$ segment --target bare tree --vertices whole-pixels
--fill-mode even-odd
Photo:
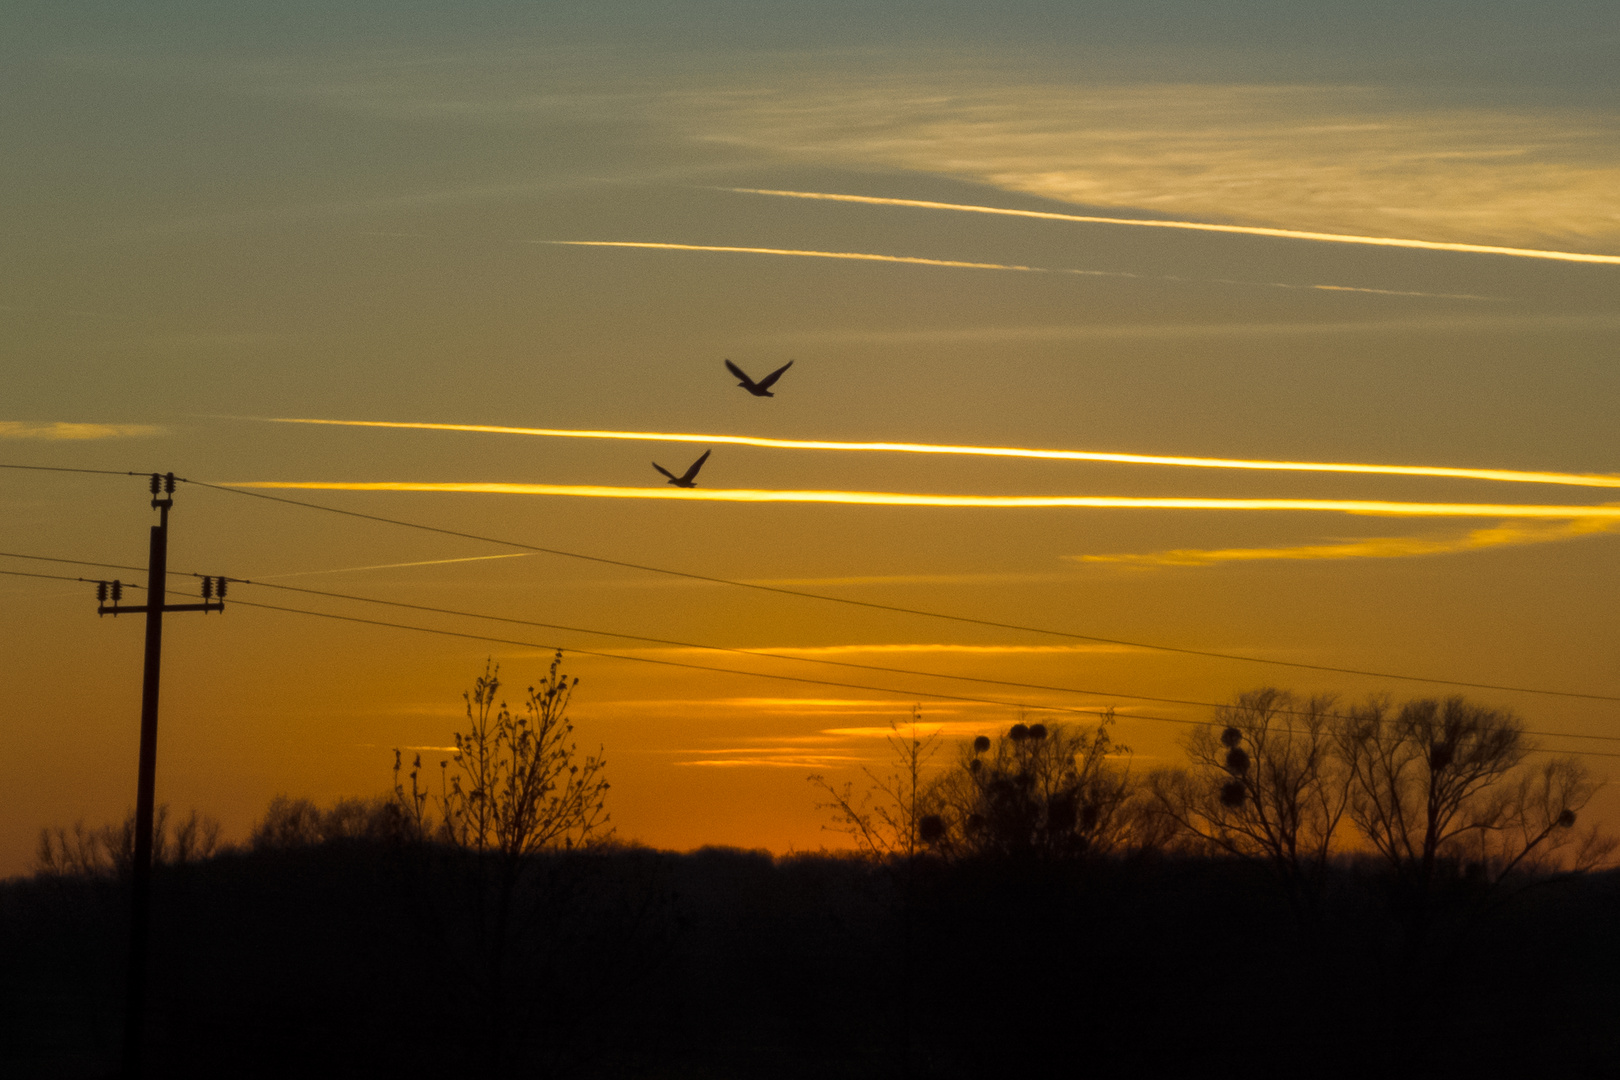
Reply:
[[[961,748],[958,766],[941,781],[939,799],[947,809],[940,845],[976,854],[1027,855],[1042,858],[1063,858],[1112,851],[1128,843],[1136,823],[1131,811],[1134,786],[1128,771],[1110,760],[1129,749],[1114,742],[1108,730],[1111,714],[1093,729],[1018,723],[997,739],[981,736]]]
[[[469,730],[454,734],[456,754],[441,767],[455,766],[442,796],[442,836],[457,846],[480,852],[495,852],[512,861],[541,850],[584,846],[607,837],[605,760],[599,754],[580,757],[567,711],[577,679],[569,680],[560,670],[562,655],[559,650],[539,687],[528,687],[520,712],[514,713],[499,697],[498,667],[491,663],[464,696]],[[413,771],[411,794],[396,786],[396,797],[406,802],[405,809],[419,819],[426,799]]]
[[[517,987],[526,977],[522,959],[569,933],[571,922],[557,917],[575,883],[539,854],[588,848],[609,840],[604,757],[579,753],[568,710],[577,680],[563,675],[559,650],[542,682],[528,688],[516,712],[501,699],[498,667],[491,662],[464,697],[468,729],[454,734],[455,756],[442,762],[438,822],[431,822],[432,797],[422,778],[418,754],[404,784],[400,754],[396,751],[394,800],[397,817],[418,837],[439,840],[465,871],[466,902],[450,920],[450,941],[466,934],[465,958],[476,973],[478,1033],[471,1044],[486,1068],[498,1067],[509,1057],[526,998]],[[559,988],[557,996],[566,1001],[570,996]]]
[[[70,830],[62,827],[42,829],[36,849],[35,870],[43,875],[93,877],[110,876],[125,877],[133,864],[135,815],[131,810],[119,825],[107,824],[94,829],[87,828],[81,819]],[[171,822],[169,804],[159,804],[154,814],[153,859],[157,865],[183,865],[209,858],[222,850],[220,822],[192,809],[187,818],[177,823]]]
[[[909,727],[905,731],[893,720],[886,741],[890,749],[890,770],[880,776],[868,766],[861,769],[869,784],[858,796],[851,782],[838,787],[817,773],[807,779],[826,793],[828,800],[817,804],[819,809],[830,812],[834,823],[824,827],[849,835],[862,855],[878,859],[900,857],[910,861],[925,847],[937,843],[943,829],[930,783],[925,778],[930,763],[940,748],[940,733],[920,734],[921,706],[913,706]]]
[[[838,787],[818,773],[807,778],[828,796],[816,807],[831,814],[832,823],[823,827],[849,835],[861,856],[881,866],[894,889],[889,895],[899,925],[893,939],[895,972],[902,989],[893,1022],[886,1025],[902,1075],[911,1075],[916,1052],[915,975],[917,953],[918,857],[925,849],[937,847],[944,830],[938,804],[937,783],[929,778],[930,764],[942,745],[938,730],[923,735],[921,706],[913,705],[907,727],[892,719],[886,742],[890,752],[888,769],[880,774],[867,765],[861,769],[868,785],[858,796],[851,782]]]
[[[1580,813],[1603,784],[1575,757],[1546,758],[1539,768],[1523,770],[1516,785],[1508,792],[1506,812],[1495,830],[1480,830],[1457,844],[1457,853],[1474,872],[1490,884],[1498,884],[1511,876],[1539,877],[1558,872],[1582,872],[1606,864],[1620,841],[1601,832],[1595,823],[1580,833],[1575,829]]]
[[[1514,776],[1535,748],[1525,737],[1522,723],[1513,713],[1454,698],[1414,700],[1396,709],[1379,699],[1353,711],[1353,718],[1338,729],[1340,752],[1350,771],[1351,791],[1348,814],[1360,833],[1395,873],[1409,959],[1417,956],[1430,933],[1443,886],[1450,893],[1460,886],[1477,899],[1488,895],[1514,872],[1551,867],[1570,848],[1574,870],[1597,865],[1614,847],[1594,831],[1580,841],[1572,832],[1576,819],[1600,786],[1575,758],[1556,759],[1535,770]]]
[[[1432,881],[1443,856],[1456,853],[1461,843],[1499,830],[1511,821],[1512,797],[1498,786],[1531,752],[1520,721],[1514,715],[1453,697],[1442,701],[1427,699],[1408,702],[1396,712],[1387,701],[1376,700],[1352,711],[1352,719],[1339,729],[1340,751],[1351,776],[1349,815],[1362,835],[1394,870],[1423,885]]]
[[[1184,744],[1192,769],[1155,772],[1148,783],[1159,809],[1187,834],[1218,851],[1267,863],[1283,883],[1297,916],[1308,917],[1316,914],[1336,835],[1350,798],[1350,772],[1337,752],[1331,696],[1321,695],[1301,700],[1285,690],[1266,688],[1242,694],[1235,703],[1218,710],[1215,727],[1197,727]]]

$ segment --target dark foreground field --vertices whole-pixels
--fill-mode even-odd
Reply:
[[[1620,877],[1610,874],[1541,884],[1504,906],[1481,906],[1462,883],[1436,903],[1421,943],[1402,929],[1388,884],[1369,868],[1338,868],[1319,924],[1295,920],[1259,868],[1225,862],[1166,858],[1084,865],[920,864],[910,873],[845,860],[709,850],[682,856],[630,849],[536,860],[512,895],[503,932],[497,871],[433,849],[338,843],[294,850],[231,854],[157,873],[149,1059],[151,1076],[987,1077],[992,1076],[1620,1076]],[[125,892],[117,880],[42,878],[0,884],[0,1077],[110,1076],[119,1039]]]

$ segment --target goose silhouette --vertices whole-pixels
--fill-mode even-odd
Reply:
[[[713,450],[706,450],[686,471],[683,475],[678,477],[655,462],[653,466],[656,470],[667,478],[668,483],[681,488],[695,488],[695,477]]]
[[[793,365],[793,360],[756,382],[727,358],[724,362],[727,369],[740,380],[738,385],[754,396],[763,397],[774,397],[769,388]]]

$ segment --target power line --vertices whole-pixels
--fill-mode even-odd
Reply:
[[[769,651],[720,646],[542,622],[511,617],[464,611],[356,595],[233,578],[247,584],[319,596],[469,618],[500,622],[691,649],[696,649],[769,659],[834,666],[866,671],[985,684],[1019,689],[1125,699],[1217,709],[1227,708],[1229,704],[1205,701],[1042,684],[935,672],[881,665],[862,664],[816,657],[805,657]],[[1584,738],[1620,742],[1620,736],[1598,735],[1573,735],[1555,732],[1526,731],[1526,734],[1551,737]],[[1300,715],[1295,710],[1278,710],[1282,713]],[[1338,719],[1350,719],[1345,716],[1333,714]]]
[[[934,619],[1140,649],[1357,676],[1509,692],[1613,702],[1620,702],[1620,696],[1482,683],[1313,664],[1123,640],[905,607],[711,576],[573,552],[353,511],[277,496],[193,480],[182,481],[220,491],[372,521],[562,557],[715,584]]]
[[[1102,717],[1109,715],[1110,710],[1084,709],[1066,706],[1042,705],[950,694],[875,686],[838,681],[749,671],[663,659],[540,643],[419,626],[311,610],[233,599],[233,604],[363,624],[487,642],[563,652],[600,658],[838,688],[864,690],[901,696],[973,703]],[[1208,722],[1164,717],[1129,715],[1133,718],[1149,719],[1180,724],[1202,726]]]
[[[243,578],[230,578],[239,583],[311,595],[440,614],[677,647],[894,674],[968,682],[1020,689],[1126,699],[1218,709],[1229,707],[1223,703],[1053,685],[943,673],[882,665],[864,664],[766,651],[713,645],[566,625],[477,612],[471,612],[379,598],[264,582]],[[118,565],[0,552],[0,557],[12,557],[123,569]],[[1537,731],[1525,731],[1538,736],[1620,741],[1620,736],[1592,735]],[[172,570],[171,576],[201,576]],[[1285,714],[1302,715],[1293,710],[1279,710]],[[1340,714],[1331,714],[1337,719],[1350,719]]]
[[[1147,650],[1348,675],[1479,689],[1620,703],[1620,696],[1484,683],[1306,663],[1102,637],[835,596],[706,575],[568,551],[354,511],[179,477],[178,481],[214,490],[330,513],[546,554],[703,582],[908,615]],[[120,475],[148,475],[142,472],[17,465],[0,465],[5,468]]]
[[[23,577],[78,582],[84,582],[95,583],[93,579],[88,579],[81,577],[68,577],[70,576],[6,570],[0,570],[0,574]]]
[[[149,476],[151,472],[143,471],[128,471],[97,469],[28,465],[0,463],[0,468],[20,470],[62,472],[88,474],[122,476]]]
[[[145,567],[138,567],[121,564],[113,564],[100,562],[29,555],[16,553],[0,552],[0,556],[12,558],[112,569],[119,569],[141,571]],[[169,572],[174,575],[180,572]]]
[[[862,690],[906,697],[995,705],[1011,708],[1073,714],[1109,718],[1113,711],[1026,703],[959,695],[907,690],[830,680],[756,672],[577,648],[564,649],[560,646],[522,641],[309,610],[234,599],[232,603],[269,610],[464,639],[566,652],[600,658],[838,688]],[[1124,718],[1162,722],[1191,726],[1211,726],[1216,722],[1131,713]],[[1620,758],[1620,754],[1597,751],[1566,751],[1579,756],[1595,756]]]
[[[507,645],[561,651],[600,658],[820,686],[876,692],[905,697],[995,705],[1010,708],[1106,717],[1112,710],[1087,709],[901,689],[735,669],[495,637],[248,601],[236,598],[232,604],[334,620]],[[648,641],[663,641],[658,639],[565,627],[504,617],[452,611],[418,605],[281,586],[269,586],[319,595],[370,602],[440,613]],[[815,660],[747,650],[673,642],[664,643],[781,659],[797,659],[930,678],[965,678],[928,672]],[[1098,692],[997,680],[966,679],[972,681],[1030,689],[1124,697],[1168,703],[1196,705],[1220,709],[1221,704],[1123,694],[1107,695]],[[1203,721],[1128,712],[1124,718],[1196,726],[1210,726],[1218,721]],[[1539,737],[1568,738],[1620,741],[1620,736],[1588,735],[1558,732],[1525,730],[1523,734]],[[81,582],[93,579],[1,570],[0,574]],[[1595,751],[1563,751],[1577,755],[1620,758],[1620,754]],[[230,578],[245,584],[259,584],[248,579]],[[171,571],[175,576],[198,576]],[[77,560],[46,560],[66,562],[81,562]]]

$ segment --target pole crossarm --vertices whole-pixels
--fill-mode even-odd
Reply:
[[[161,612],[197,611],[210,612],[224,612],[224,602],[128,606],[98,605],[98,615],[110,615],[148,613],[156,611]]]

